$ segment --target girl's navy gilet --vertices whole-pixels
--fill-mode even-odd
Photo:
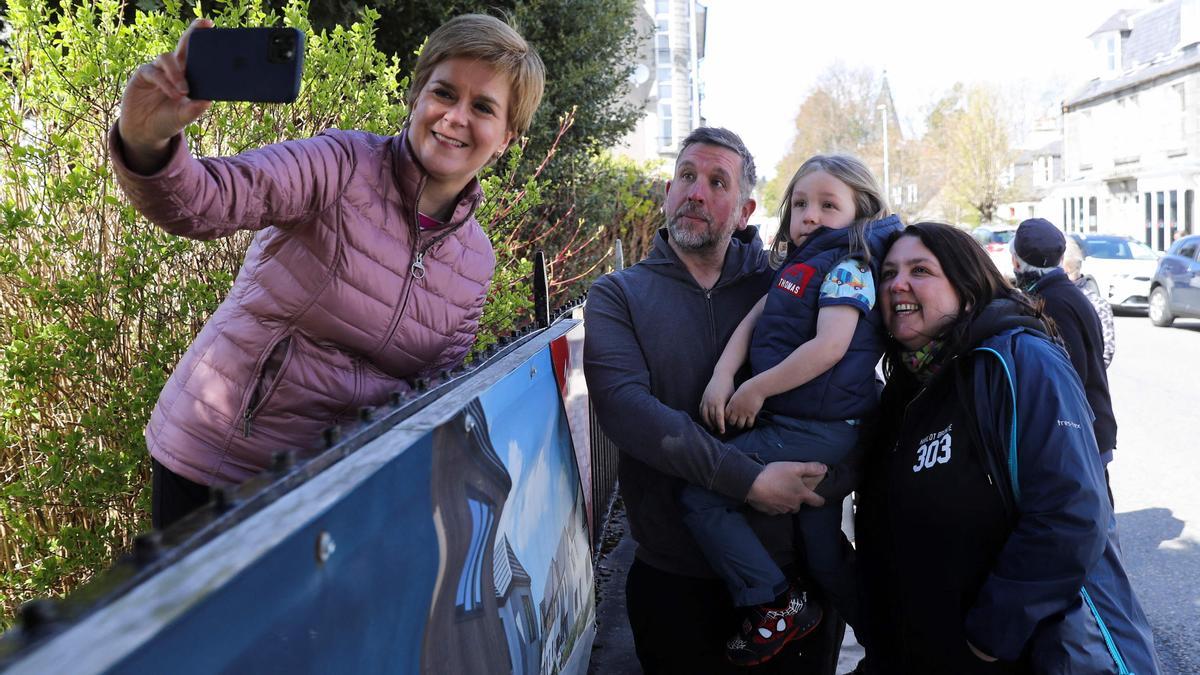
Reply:
[[[792,252],[775,275],[762,315],[755,328],[750,347],[750,361],[753,374],[761,373],[784,360],[800,345],[815,337],[820,288],[827,274],[850,255],[850,228],[832,230],[821,228],[816,231],[802,247]],[[884,350],[884,332],[877,298],[874,308],[859,320],[847,352],[834,367],[798,388],[767,399],[762,408],[773,413],[798,418],[822,420],[856,419],[873,414],[878,407],[878,394],[874,377],[875,367]],[[870,251],[870,267],[878,290],[879,269],[888,237],[903,227],[897,215],[867,224],[865,235]]]

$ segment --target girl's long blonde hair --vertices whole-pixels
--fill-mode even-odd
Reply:
[[[780,225],[771,245],[770,265],[777,270],[788,257],[791,247],[790,229],[792,213],[792,192],[800,179],[814,172],[823,171],[848,186],[854,195],[855,218],[850,227],[850,253],[870,264],[870,252],[866,239],[870,224],[890,215],[887,199],[870,169],[858,158],[843,154],[822,154],[811,157],[801,165],[789,182],[784,192],[779,208]]]

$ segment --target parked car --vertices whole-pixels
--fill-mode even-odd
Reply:
[[[1200,318],[1200,235],[1190,235],[1177,240],[1159,261],[1151,283],[1148,316],[1155,326],[1170,326],[1176,317]]]
[[[1146,308],[1149,302],[1151,280],[1158,265],[1159,254],[1144,243],[1126,236],[1099,234],[1077,234],[1070,234],[1079,245],[1084,256],[1080,272],[1095,279],[1100,296],[1107,299],[1112,306],[1124,308]]]
[[[1017,230],[1016,226],[992,224],[977,227],[971,232],[972,236],[984,249],[1003,276],[1011,280],[1015,278],[1009,246]]]

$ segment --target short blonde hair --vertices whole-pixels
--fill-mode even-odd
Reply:
[[[545,69],[541,58],[519,33],[501,19],[481,14],[464,14],[449,20],[430,35],[418,59],[407,95],[407,103],[410,109],[415,106],[417,97],[428,82],[434,69],[446,60],[457,58],[473,58],[487,63],[509,78],[511,85],[511,97],[507,113],[508,128],[519,136],[526,133],[543,96],[545,79]]]

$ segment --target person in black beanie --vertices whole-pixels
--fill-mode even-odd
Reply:
[[[1034,218],[1023,221],[1019,226],[1010,247],[1018,287],[1027,293],[1044,301],[1044,313],[1053,320],[1064,342],[1071,362],[1084,386],[1085,393],[1094,415],[1093,429],[1105,469],[1105,481],[1109,483],[1108,467],[1116,445],[1117,425],[1113,412],[1103,354],[1104,350],[1103,329],[1098,315],[1089,300],[1070,280],[1063,269],[1059,267],[1066,249],[1066,238],[1062,231],[1045,219]],[[1113,497],[1110,483],[1108,489],[1111,503]]]

